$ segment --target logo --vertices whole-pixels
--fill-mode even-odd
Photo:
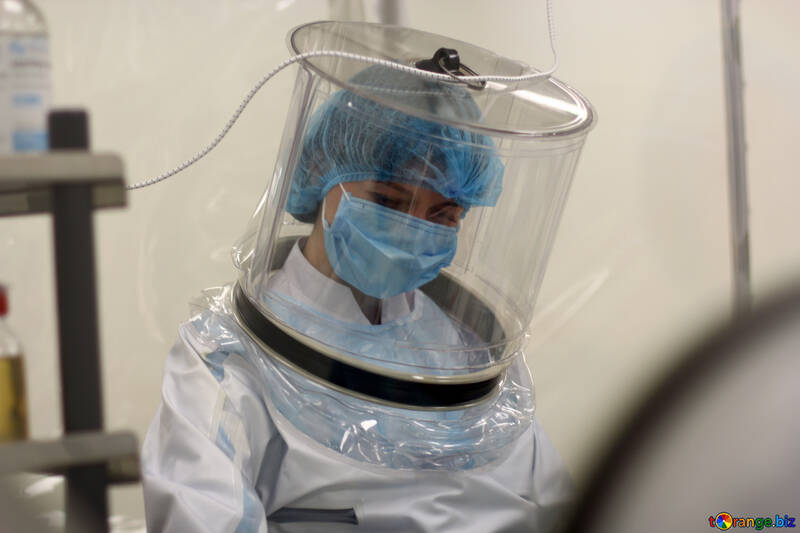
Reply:
[[[722,512],[708,517],[709,527],[716,528],[724,531],[733,528],[751,528],[759,531],[765,528],[795,528],[795,517],[791,517],[787,515],[780,515],[776,514],[774,517],[735,517],[726,512]]]

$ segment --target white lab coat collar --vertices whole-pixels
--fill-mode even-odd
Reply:
[[[280,272],[271,279],[269,285],[271,290],[283,293],[313,308],[344,322],[353,322],[364,325],[370,324],[354,297],[350,288],[329,278],[317,270],[305,257],[300,249],[299,240],[293,246]],[[416,297],[416,290],[385,299],[382,303],[381,323],[385,324],[404,319],[415,319],[421,311],[421,299]]]

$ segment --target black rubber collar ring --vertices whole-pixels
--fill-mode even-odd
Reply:
[[[499,383],[500,375],[479,382],[450,384],[440,383],[428,383],[399,379],[386,376],[357,367],[329,357],[300,342],[283,331],[260,313],[244,294],[241,287],[237,284],[234,296],[236,309],[240,319],[249,331],[265,345],[285,359],[311,375],[337,386],[375,399],[411,407],[434,408],[453,408],[463,404],[471,404],[491,394]]]

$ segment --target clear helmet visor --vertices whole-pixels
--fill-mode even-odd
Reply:
[[[591,107],[577,93],[552,78],[524,86],[471,88],[459,83],[433,81],[383,67],[337,58],[314,58],[300,68],[275,172],[242,241],[233,251],[243,292],[260,313],[296,339],[336,360],[407,380],[469,382],[499,374],[521,348],[577,158],[592,119]],[[429,34],[388,26],[345,23],[317,23],[296,29],[289,38],[294,52],[335,49],[393,58],[407,64],[444,46],[459,48],[478,73],[520,74],[526,67],[473,46]]]

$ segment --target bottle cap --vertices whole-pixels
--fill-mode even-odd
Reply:
[[[82,150],[88,150],[89,146],[89,138],[88,115],[86,111],[82,109],[56,109],[49,112],[48,117],[48,134],[49,146],[51,150],[61,150],[65,149]]]

